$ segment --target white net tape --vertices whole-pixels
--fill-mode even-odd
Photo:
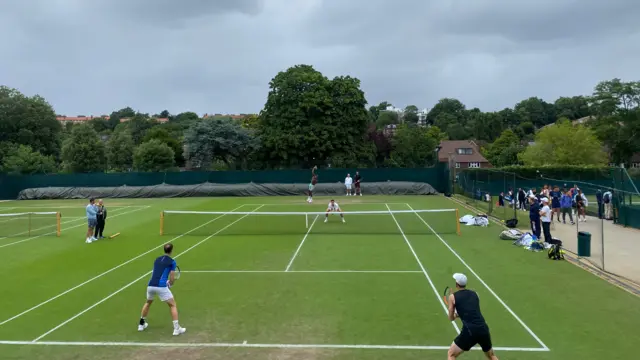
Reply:
[[[34,215],[56,215],[59,213],[55,212],[26,212],[22,213],[0,213],[0,217],[16,217]]]
[[[164,210],[163,214],[181,214],[204,215],[272,215],[322,215],[326,214],[326,211],[316,212],[262,212],[258,211],[250,212],[243,212],[203,211],[194,211]],[[428,209],[426,210],[398,210],[376,211],[342,211],[343,214],[348,215],[383,215],[396,214],[411,213],[409,214],[418,213],[433,213],[452,212],[456,212],[458,209]]]

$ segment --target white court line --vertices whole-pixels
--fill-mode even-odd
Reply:
[[[1,326],[32,311],[73,291],[118,269],[134,261],[143,256],[148,254],[162,246],[167,242],[171,242],[180,238],[224,216],[223,214],[195,228],[168,241],[163,242],[161,245],[155,246],[149,250],[96,276],[51,298],[20,313],[4,321],[0,322],[0,326]],[[242,205],[232,210],[232,212],[244,206]]]
[[[79,204],[75,206],[66,205],[60,206],[19,206],[13,208],[15,209],[83,209],[86,205],[84,202],[83,204]],[[108,209],[113,209],[118,208],[129,207],[140,208],[152,206],[153,205],[120,205],[108,206]],[[4,209],[2,206],[0,209]]]
[[[417,262],[421,269],[424,275],[427,279],[433,291],[438,299],[438,301],[442,306],[444,311],[448,316],[448,309],[435,286],[432,280],[428,274],[422,263],[404,232],[394,216],[390,207],[386,204],[387,209],[389,210],[389,214],[391,215],[401,234]],[[452,325],[458,334],[460,333],[460,329],[455,321],[451,321]]]
[[[28,345],[51,346],[76,346],[99,347],[113,346],[120,347],[142,347],[165,348],[269,348],[292,349],[316,349],[320,348],[335,349],[369,349],[392,350],[448,350],[451,345],[443,346],[399,345],[364,345],[332,344],[271,344],[249,343],[245,341],[242,343],[175,343],[164,342],[160,343],[136,342],[75,342],[53,341],[31,342],[33,341],[0,341],[0,345]],[[532,352],[547,352],[550,350],[539,348],[509,347],[494,347],[493,349],[497,351]],[[479,348],[475,347],[470,350],[482,350]]]
[[[0,245],[0,248],[6,247],[14,245],[35,239],[56,233],[56,231],[51,231],[51,232],[24,239],[6,244]],[[141,210],[145,210],[147,208],[140,208],[125,212],[120,212],[108,218],[111,219],[123,215],[130,213],[136,212]],[[64,228],[63,231],[70,229],[76,228],[82,226],[86,226],[86,224],[81,224],[73,226]],[[76,222],[80,219],[71,220],[66,222],[61,222],[61,225],[67,223]],[[33,230],[38,230],[46,228],[51,226],[47,226]],[[18,234],[12,236],[15,236],[26,233],[25,232]],[[5,238],[0,238],[1,240]]]
[[[75,220],[63,221],[60,223],[61,225],[78,221],[78,219],[86,219],[86,215],[85,217],[69,217],[70,218]],[[29,239],[30,240],[39,237],[52,234],[56,232],[57,231],[53,231],[48,233],[39,235]],[[53,225],[50,225],[34,229],[30,231],[35,231],[53,227]],[[29,229],[28,231],[24,231],[20,233],[13,234],[10,236],[17,236],[25,234],[30,232]],[[123,208],[114,210],[113,212],[115,212],[129,208],[130,207],[125,207]],[[1,237],[0,239],[4,239],[8,237],[6,237]],[[61,219],[63,216],[61,214]],[[67,217],[64,217],[66,219]],[[18,218],[15,219],[18,220]]]
[[[112,297],[123,291],[142,279],[152,273],[152,271],[148,271],[138,278],[117,290],[106,297],[97,302],[70,318],[61,323],[33,340],[33,342],[37,342],[41,339],[52,333],[75,319],[106,301]],[[187,253],[231,226],[248,216],[250,214],[246,214],[227,225],[222,228],[211,235],[200,241],[174,257],[176,259],[181,256]],[[259,206],[252,211],[256,211],[263,206]]]
[[[376,274],[389,273],[396,273],[400,274],[405,273],[414,273],[421,274],[421,271],[409,271],[401,270],[397,271],[391,270],[294,270],[288,271],[284,270],[188,270],[184,271],[181,271],[181,273],[321,273],[372,273]]]
[[[0,211],[6,211],[14,209],[16,209],[16,207],[0,207]]]
[[[316,215],[311,225],[307,231],[299,245],[291,259],[286,268],[285,271],[289,271],[294,261],[303,245],[319,216],[320,215]]]
[[[415,214],[436,236],[458,259],[478,280],[504,307],[525,329],[543,348],[549,350],[549,349],[533,331],[525,324],[505,302],[499,297],[461,257],[423,218],[416,213]],[[408,203],[404,205],[406,205],[409,209],[414,210]]]

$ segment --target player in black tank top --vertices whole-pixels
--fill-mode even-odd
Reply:
[[[477,344],[480,345],[487,359],[498,360],[492,349],[491,338],[489,328],[480,310],[480,302],[479,297],[475,291],[466,289],[467,278],[462,274],[455,274],[453,279],[456,279],[456,292],[449,296],[449,318],[452,322],[457,318],[461,319],[463,326],[460,333],[455,339],[448,352],[448,359],[455,359],[464,352],[469,350]]]

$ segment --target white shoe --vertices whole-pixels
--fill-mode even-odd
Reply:
[[[149,323],[145,322],[144,325],[138,325],[138,331],[141,332],[145,330],[148,326],[148,324]]]
[[[173,334],[173,336],[177,336],[185,333],[186,332],[186,328],[183,328],[181,327],[177,329],[174,329]]]
[[[342,222],[345,223],[346,223],[345,219],[342,219]]]
[[[91,238],[87,238],[85,242],[88,244],[93,242],[92,241]]]
[[[99,240],[95,237],[92,237],[91,239],[92,241],[96,241]]]
[[[328,222],[328,218],[325,218],[324,222],[327,223]]]

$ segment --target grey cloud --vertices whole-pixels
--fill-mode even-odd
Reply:
[[[522,1],[474,0],[212,0],[208,1],[130,0],[24,0],[20,1],[0,0],[0,32],[5,34],[0,52],[0,82],[30,94],[39,93],[47,98],[60,114],[102,114],[129,105],[141,111],[154,113],[166,108],[175,113],[189,110],[199,113],[224,112],[228,113],[257,112],[264,106],[270,80],[277,72],[299,63],[311,64],[327,76],[348,75],[359,77],[370,104],[388,100],[398,106],[412,104],[429,108],[441,97],[457,97],[469,106],[489,110],[510,106],[529,96],[539,96],[551,102],[560,95],[588,94],[598,81],[618,77],[635,81],[640,54],[640,29],[640,1],[555,0]]]

